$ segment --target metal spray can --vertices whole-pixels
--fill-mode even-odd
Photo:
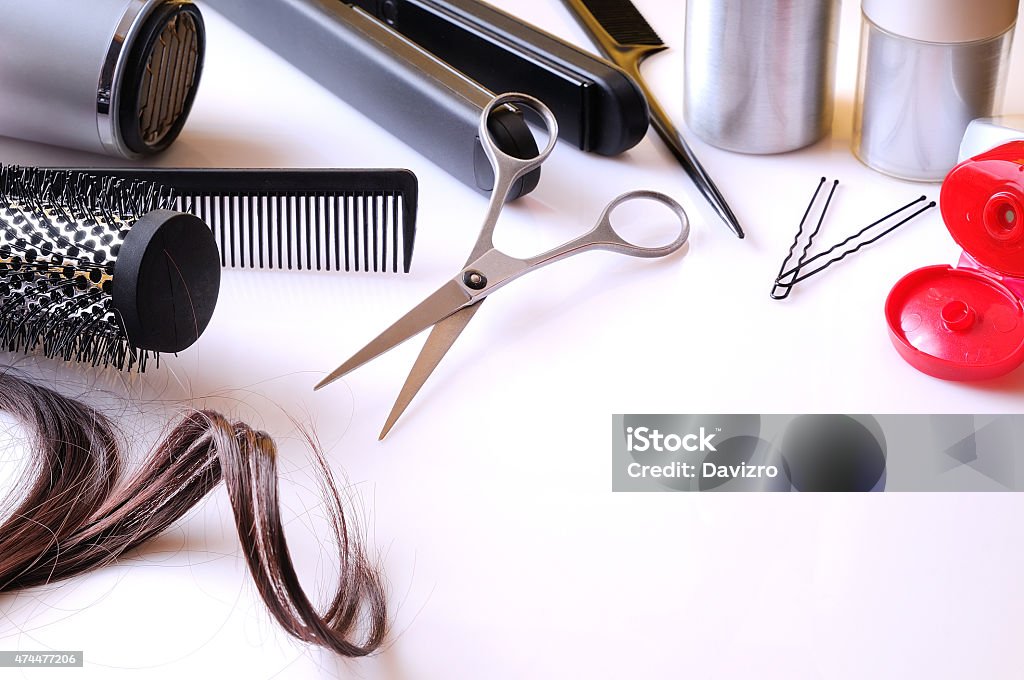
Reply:
[[[756,154],[780,153],[798,149],[818,141],[831,131],[835,61],[840,0],[688,0],[686,11],[684,105],[686,125],[704,141],[727,150]]]

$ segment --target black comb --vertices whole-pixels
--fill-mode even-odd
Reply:
[[[175,197],[171,209],[193,214],[208,224],[215,234],[223,267],[309,271],[409,272],[415,241],[418,191],[417,177],[408,170],[320,169],[139,169],[81,168],[70,170],[97,177],[112,176],[127,180],[148,182],[173,190]]]
[[[664,47],[664,43],[654,30],[630,0],[575,0],[571,4],[580,5],[586,8],[606,33],[620,45],[638,45]]]

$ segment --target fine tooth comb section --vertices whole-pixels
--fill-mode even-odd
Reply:
[[[630,0],[574,0],[579,4],[586,8],[611,37],[621,45],[628,46],[642,45],[647,46],[664,46],[662,40]]]
[[[252,169],[119,169],[91,168],[74,170],[98,177],[109,176],[151,182],[173,189],[177,197],[172,209],[194,214],[210,226],[220,249],[223,267],[307,271],[409,272],[414,250],[419,182],[414,174],[408,170],[318,169],[284,170]]]

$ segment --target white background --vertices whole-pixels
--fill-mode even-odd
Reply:
[[[102,387],[133,397],[113,405],[124,427],[144,439],[157,437],[165,407],[187,398],[255,420],[282,440],[283,489],[292,547],[305,582],[324,597],[332,572],[316,541],[323,531],[305,455],[287,415],[313,422],[339,474],[347,474],[370,541],[390,584],[394,631],[386,651],[371,659],[348,663],[288,639],[267,615],[248,578],[222,490],[180,527],[122,565],[53,588],[0,597],[0,649],[85,649],[88,670],[58,672],[63,677],[205,677],[284,678],[627,677],[762,678],[1024,678],[1024,495],[618,495],[610,492],[611,413],[1002,413],[1024,408],[1024,370],[988,384],[950,384],[918,374],[889,345],[881,305],[896,279],[919,266],[955,262],[959,253],[936,211],[775,303],[767,296],[811,191],[822,174],[842,180],[822,241],[835,241],[924,192],[937,200],[939,186],[902,183],[866,169],[849,153],[859,18],[856,2],[843,8],[835,125],[831,139],[788,155],[756,157],[725,153],[688,138],[750,233],[739,242],[716,220],[654,134],[621,159],[594,158],[562,144],[545,167],[542,185],[532,196],[505,210],[498,245],[524,255],[588,229],[609,199],[631,188],[662,189],[685,203],[694,226],[688,254],[652,263],[608,254],[585,255],[530,276],[493,297],[384,444],[376,436],[421,342],[409,343],[314,397],[310,386],[460,268],[477,235],[486,202],[209,10],[209,55],[202,88],[186,132],[158,164],[169,166],[395,166],[415,169],[421,182],[420,231],[410,276],[228,273],[216,318],[197,347],[143,380],[127,381],[82,370],[62,373],[63,385]],[[683,3],[636,1],[673,50],[652,59],[644,70],[681,123]],[[580,45],[589,44],[560,2],[500,0],[494,3]],[[110,164],[109,160],[4,139],[0,159],[27,164]],[[1005,109],[1024,112],[1024,51],[1017,42]],[[22,364],[51,377],[52,363]]]

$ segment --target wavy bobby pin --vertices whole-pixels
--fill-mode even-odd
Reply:
[[[108,565],[162,532],[192,509],[223,480],[229,496],[245,558],[258,590],[273,616],[292,636],[349,657],[365,656],[380,648],[387,633],[386,595],[381,578],[370,563],[358,535],[346,519],[340,495],[323,456],[314,445],[340,564],[338,589],[325,613],[318,613],[301,586],[287,546],[280,515],[275,443],[268,435],[209,411],[197,411],[187,415],[149,455],[139,470],[126,478],[122,453],[111,421],[89,406],[7,373],[0,372],[0,409],[16,417],[34,431],[33,462],[16,508],[0,525],[0,593],[51,583]]]

